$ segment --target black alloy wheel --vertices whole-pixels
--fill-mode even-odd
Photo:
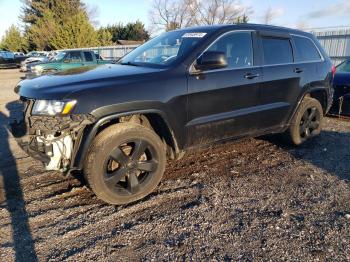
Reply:
[[[119,123],[106,128],[97,135],[91,146],[84,165],[84,173],[88,183],[99,199],[111,204],[127,204],[143,198],[152,192],[161,181],[165,169],[166,161],[166,154],[165,145],[158,135],[150,128],[134,123]]]
[[[142,190],[143,186],[149,182],[149,179],[158,168],[158,154],[152,145],[143,139],[132,139],[114,148],[111,152],[105,164],[105,171],[104,180],[108,188],[116,194],[127,195],[135,194]]]
[[[300,137],[305,140],[309,138],[309,137],[313,135],[315,130],[318,130],[320,124],[320,120],[321,116],[320,113],[316,107],[309,107],[304,113],[301,118],[299,131],[300,133]]]
[[[300,145],[306,141],[311,138],[319,135],[322,129],[323,117],[323,110],[322,106],[318,100],[314,98],[308,96],[303,99],[300,105],[293,117],[290,123],[290,126],[287,131],[284,135],[288,142],[295,145]]]

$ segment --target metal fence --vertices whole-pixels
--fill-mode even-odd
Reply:
[[[328,30],[324,30],[312,31],[312,32],[319,40],[332,60],[335,65],[337,65],[342,62],[346,59],[350,58],[350,28],[342,28],[344,29],[337,28],[339,29]]]
[[[116,60],[122,57],[137,47],[139,46],[137,45],[115,45],[115,46],[95,47],[82,48],[70,49],[68,50],[90,50],[94,51],[98,53],[104,58],[110,60]]]

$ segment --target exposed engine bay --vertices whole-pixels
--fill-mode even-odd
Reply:
[[[12,132],[20,146],[31,156],[39,160],[44,163],[46,170],[52,170],[66,172],[69,170],[74,152],[75,146],[80,140],[83,131],[86,126],[94,122],[94,117],[90,115],[77,114],[64,116],[32,116],[30,113],[34,102],[30,100],[24,100],[24,112],[23,119],[11,123]]]

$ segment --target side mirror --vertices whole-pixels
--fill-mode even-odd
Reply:
[[[228,66],[227,58],[225,54],[226,53],[215,51],[207,51],[202,54],[196,61],[195,68],[197,70],[203,71],[216,69],[220,69],[224,68]]]

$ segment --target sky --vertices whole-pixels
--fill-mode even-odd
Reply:
[[[263,23],[263,15],[270,6],[273,16],[272,24],[289,27],[310,28],[335,27],[340,26],[350,26],[350,1],[348,0],[271,0],[236,0],[242,5],[249,8],[253,11],[249,16],[249,22],[256,23]],[[133,22],[139,20],[143,22],[147,29],[150,25],[149,20],[149,10],[152,0],[82,0],[92,9],[97,9],[96,16],[99,26],[104,26],[109,24]],[[0,0],[0,38],[3,36],[7,28],[12,24],[22,26],[19,18],[22,4],[20,0]]]

